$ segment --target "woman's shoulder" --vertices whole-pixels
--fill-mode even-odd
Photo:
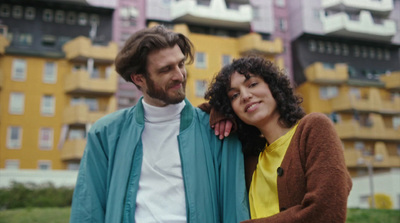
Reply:
[[[320,129],[331,128],[333,127],[333,123],[329,118],[328,116],[322,113],[314,112],[308,114],[301,119],[299,125],[300,129],[309,128],[311,128],[315,130]]]

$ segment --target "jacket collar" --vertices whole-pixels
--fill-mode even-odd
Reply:
[[[192,122],[193,118],[193,113],[194,107],[192,106],[187,98],[185,98],[185,104],[186,104],[181,113],[180,124],[180,132],[181,132],[187,128],[189,127]],[[143,96],[142,96],[137,103],[136,107],[135,118],[136,122],[141,125],[144,125],[144,110],[142,100],[143,100]]]

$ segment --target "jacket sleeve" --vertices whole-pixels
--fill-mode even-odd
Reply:
[[[105,148],[100,139],[99,134],[96,134],[95,131],[89,131],[87,138],[87,142],[81,162],[76,185],[73,196],[70,219],[70,223],[97,222],[99,223],[104,222],[106,202],[107,168],[107,156]]]
[[[210,116],[209,122],[210,126],[214,126],[217,123],[226,120],[228,120],[232,122],[232,128],[231,133],[236,132],[237,128],[237,124],[235,119],[226,117],[225,115],[215,110],[208,102],[204,102],[198,106],[201,110],[211,115]]]
[[[244,160],[240,141],[238,139],[236,134],[232,134],[222,141],[221,161],[220,168],[220,200],[222,204],[221,209],[222,209],[221,222],[229,223],[238,222],[249,219],[248,197],[245,183]]]
[[[305,127],[297,130],[302,132],[300,138],[296,146],[299,146],[300,159],[301,163],[300,167],[304,172],[305,193],[301,199],[300,204],[289,207],[285,210],[281,210],[285,207],[285,202],[279,197],[281,212],[270,217],[245,221],[247,223],[263,223],[272,222],[276,223],[293,222],[327,222],[338,223],[346,221],[347,201],[352,185],[351,179],[346,167],[344,157],[342,145],[331,121],[323,114],[312,116],[312,119],[304,120]],[[287,179],[286,183],[279,186],[285,188],[278,188],[278,196],[282,196],[286,199],[296,199],[290,195],[289,190],[296,190],[294,179]]]

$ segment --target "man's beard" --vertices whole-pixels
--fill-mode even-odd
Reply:
[[[157,99],[166,103],[167,104],[176,104],[181,102],[185,98],[186,78],[182,84],[182,89],[178,91],[177,90],[177,95],[175,96],[170,97],[167,92],[169,88],[176,85],[182,83],[178,81],[175,81],[167,85],[166,89],[167,91],[164,91],[164,90],[160,88],[156,88],[154,83],[151,79],[150,77],[146,76],[147,89],[146,93],[151,97],[155,99]]]

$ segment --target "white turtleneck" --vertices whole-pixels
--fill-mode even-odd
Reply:
[[[144,113],[145,119],[145,126],[142,134],[143,154],[143,160],[136,202],[135,218],[135,222],[145,223],[156,222],[182,222],[186,222],[186,209],[184,185],[182,175],[182,170],[177,137],[179,133],[180,121],[180,114],[185,105],[184,101],[178,104],[174,104],[163,107],[157,107],[148,104],[143,100]]]

